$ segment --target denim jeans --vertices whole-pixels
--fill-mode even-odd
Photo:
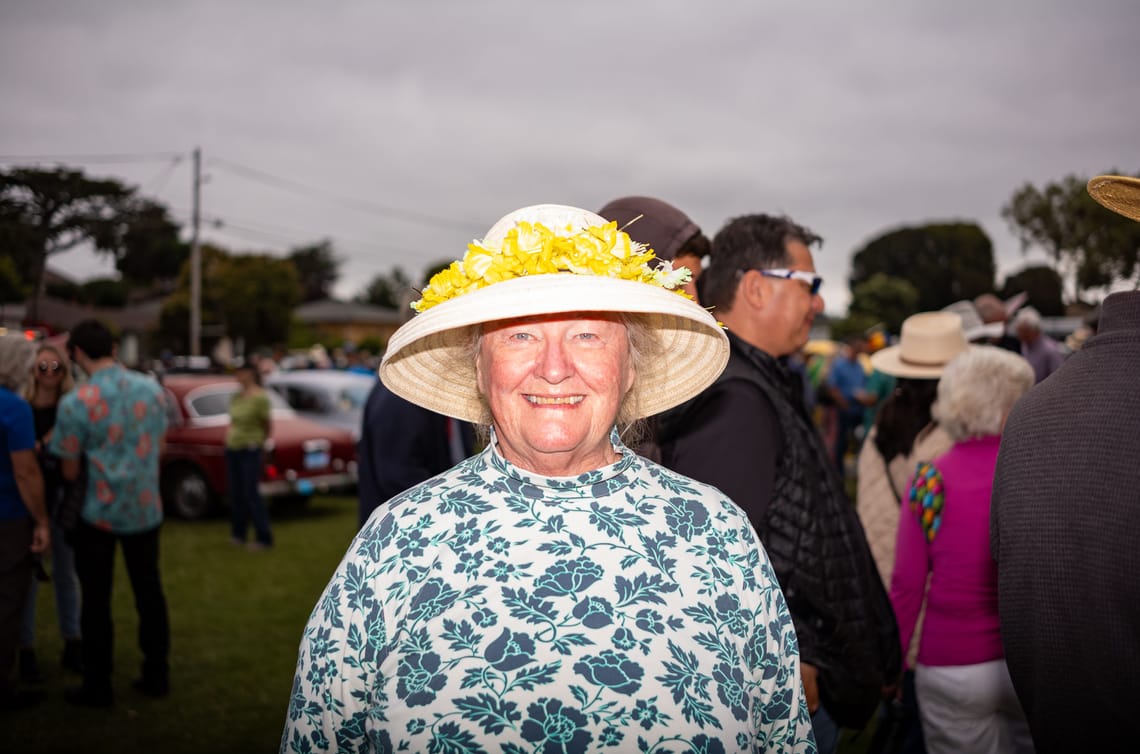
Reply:
[[[257,541],[265,545],[272,545],[273,541],[267,510],[260,494],[258,485],[260,479],[262,463],[262,452],[260,448],[251,449],[226,449],[225,453],[227,473],[227,488],[231,503],[232,536],[237,540],[245,541],[248,527],[251,517]]]
[[[81,638],[80,622],[79,583],[75,568],[74,550],[67,542],[63,530],[53,522],[51,529],[51,576],[56,605],[58,624],[61,638],[65,641]],[[28,594],[22,619],[20,646],[25,649],[35,646],[36,603],[39,583],[33,576]]]
[[[812,727],[818,754],[836,754],[839,738],[839,727],[821,704],[811,716]]]

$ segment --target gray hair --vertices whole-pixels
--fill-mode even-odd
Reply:
[[[1033,369],[1023,357],[1005,349],[991,346],[974,346],[962,352],[948,363],[940,378],[936,400],[932,408],[932,415],[955,442],[974,437],[981,437],[1000,434],[1006,418],[1016,402],[1033,386],[1035,379]]]
[[[1015,316],[1014,321],[1014,328],[1025,327],[1034,331],[1040,331],[1042,326],[1042,319],[1040,314],[1034,307],[1028,306],[1019,310]]]
[[[617,313],[617,320],[626,327],[629,349],[629,361],[636,374],[640,374],[642,365],[650,363],[661,357],[662,347],[654,329],[646,316],[629,313]],[[624,442],[631,446],[643,439],[644,423],[639,417],[638,400],[640,394],[635,376],[634,385],[624,397],[619,407],[615,423]],[[492,420],[489,408],[484,397],[480,396],[483,411],[483,415],[476,427],[479,438],[486,441]],[[477,325],[471,328],[470,355],[473,363],[480,358],[483,328]]]
[[[7,334],[0,337],[0,385],[14,392],[19,393],[30,376],[30,369],[35,353],[33,346],[22,334]]]

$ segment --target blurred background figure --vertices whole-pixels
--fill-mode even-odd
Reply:
[[[1041,316],[1035,308],[1028,306],[1018,311],[1014,321],[1014,328],[1017,336],[1021,343],[1021,353],[1033,368],[1036,382],[1041,382],[1056,370],[1064,362],[1065,354],[1058,342],[1042,331]]]
[[[64,647],[61,662],[65,669],[78,673],[82,673],[82,647],[80,623],[80,595],[78,579],[75,571],[74,552],[60,527],[54,523],[56,507],[60,504],[71,483],[63,478],[59,458],[47,450],[61,397],[75,388],[70,363],[64,353],[65,349],[42,342],[38,347],[23,395],[32,407],[36,440],[36,455],[44,482],[45,505],[52,520],[51,579],[55,600],[58,625]],[[32,578],[22,623],[19,659],[19,678],[31,684],[42,680],[35,648],[36,605],[39,579]]]
[[[935,398],[940,375],[948,362],[968,347],[959,317],[950,312],[927,312],[911,316],[903,323],[898,344],[876,352],[871,358],[875,373],[894,379],[894,388],[880,409],[858,455],[857,510],[883,583],[890,585],[894,568],[896,541],[903,494],[919,461],[930,461],[949,450],[954,441],[932,419],[931,408]],[[872,746],[872,751],[895,751],[915,754],[925,751],[914,688],[913,668],[917,658],[918,641],[913,638],[906,652],[908,670],[904,672],[900,698],[885,703],[875,735],[879,747]],[[895,741],[897,748],[887,749],[887,735]]]
[[[698,296],[697,283],[702,271],[703,262],[709,253],[711,244],[698,225],[679,209],[659,199],[641,196],[631,196],[612,200],[597,213],[608,221],[616,221],[619,229],[627,233],[633,241],[643,244],[654,250],[657,258],[672,262],[674,270],[683,267],[690,270],[692,276],[683,289],[696,300]]]
[[[1013,411],[1004,433],[994,481],[990,545],[997,565],[1001,630],[1011,675],[1039,752],[1110,751],[1131,748],[1140,736],[1137,712],[1140,707],[1140,520],[1140,390],[1140,291],[1111,294],[1103,303],[1096,332],[1050,379],[1033,389]],[[1140,179],[1102,176],[1089,181],[1089,193],[1102,204],[1140,222]]]
[[[993,294],[983,294],[973,299],[974,306],[983,324],[992,325],[1000,325],[1000,334],[992,337],[989,343],[1020,354],[1020,341],[1013,335],[1006,331],[1006,326],[1009,316],[1010,307],[1019,305],[1019,301],[1013,301],[1011,305],[1004,302],[997,296]],[[1022,301],[1025,297],[1019,297]]]
[[[34,573],[34,555],[45,553],[50,545],[50,525],[44,501],[43,482],[35,454],[35,426],[30,406],[19,394],[27,379],[33,352],[32,345],[21,335],[0,335],[0,711],[24,707],[39,701],[40,694],[16,691],[13,676],[22,616],[29,585]]]
[[[229,408],[229,429],[227,434],[225,454],[227,475],[227,487],[231,500],[231,538],[234,545],[245,546],[252,550],[263,550],[272,547],[273,541],[268,512],[260,493],[259,486],[265,442],[270,437],[272,405],[261,383],[261,374],[254,362],[247,362],[234,370],[241,389],[232,396]],[[248,529],[251,519],[255,530],[255,539],[247,544]]]
[[[475,443],[474,430],[469,423],[439,414],[417,405],[393,393],[378,380],[370,393],[364,408],[358,448],[358,487],[359,523],[362,528],[374,509],[396,495],[454,466],[474,453]]]
[[[865,391],[867,374],[859,358],[864,350],[863,339],[859,336],[851,336],[844,340],[831,364],[826,383],[836,410],[836,433],[833,448],[833,461],[841,478],[846,478],[846,459],[849,447],[857,443],[856,430],[862,426],[865,409],[872,400]]]
[[[946,366],[939,382],[932,415],[955,443],[949,451],[928,462],[920,463],[903,501],[907,508],[900,518],[890,593],[904,650],[908,647],[926,598],[915,682],[926,749],[933,754],[965,752],[1032,752],[1027,725],[1007,671],[998,623],[997,572],[989,551],[990,494],[1002,428],[1014,404],[1033,386],[1033,370],[1022,357],[992,346],[976,346],[963,351]]]

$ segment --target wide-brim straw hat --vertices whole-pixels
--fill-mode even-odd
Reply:
[[[477,389],[474,344],[478,327],[491,322],[522,317],[579,312],[638,314],[657,339],[657,357],[639,363],[633,386],[626,400],[627,416],[640,419],[674,407],[699,394],[717,378],[728,361],[729,345],[723,330],[706,310],[679,293],[652,283],[569,271],[516,277],[487,285],[439,303],[412,318],[392,335],[378,372],[385,385],[397,395],[435,412],[476,423],[488,420],[486,406]],[[606,220],[586,210],[558,205],[537,205],[512,212],[495,224],[480,243],[484,246],[497,246],[519,222],[540,223],[549,228],[571,233],[606,224]]]
[[[1128,176],[1106,175],[1101,175],[1093,178],[1087,183],[1087,189],[1090,195],[1099,203],[1109,209],[1133,220],[1140,221],[1140,179]]]
[[[970,347],[963,330],[961,317],[956,313],[948,311],[918,313],[907,318],[902,325],[898,344],[878,351],[871,356],[871,364],[878,371],[898,377],[917,379],[938,379],[947,363],[956,356]]]

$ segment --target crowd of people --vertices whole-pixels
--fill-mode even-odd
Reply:
[[[788,217],[757,213],[731,219],[710,240],[681,210],[653,197],[622,197],[595,212],[558,205],[530,206],[508,214],[424,287],[413,318],[391,337],[364,414],[360,443],[360,529],[303,629],[281,751],[838,751],[841,730],[873,727],[872,752],[1101,751],[1132,738],[1140,656],[1136,542],[1140,401],[1132,384],[1140,359],[1140,292],[1111,294],[1104,302],[1098,330],[1071,355],[1042,331],[1040,314],[989,295],[908,317],[894,340],[879,332],[843,342],[823,375],[802,351],[823,304],[812,249],[821,237]],[[56,574],[73,558],[82,596],[76,624],[76,585],[55,581],[65,664],[84,675],[72,702],[110,705],[109,565],[117,543],[123,548],[138,606],[144,663],[136,688],[155,697],[169,693],[168,630],[158,565],[157,455],[164,422],[158,392],[117,365],[109,332],[87,322],[70,334],[65,353],[0,339],[5,370],[0,405],[8,451],[0,464],[4,555],[0,694],[16,704],[12,665],[36,669],[30,640],[18,636],[39,556],[51,551]],[[242,370],[227,443],[235,543],[269,547],[273,537],[253,480],[270,421],[256,368]],[[1101,176],[1088,189],[1104,205],[1140,221],[1140,180]],[[79,499],[77,520],[53,531],[49,514]],[[91,378],[77,390],[68,382],[69,357]],[[832,412],[821,428],[820,399]]]

